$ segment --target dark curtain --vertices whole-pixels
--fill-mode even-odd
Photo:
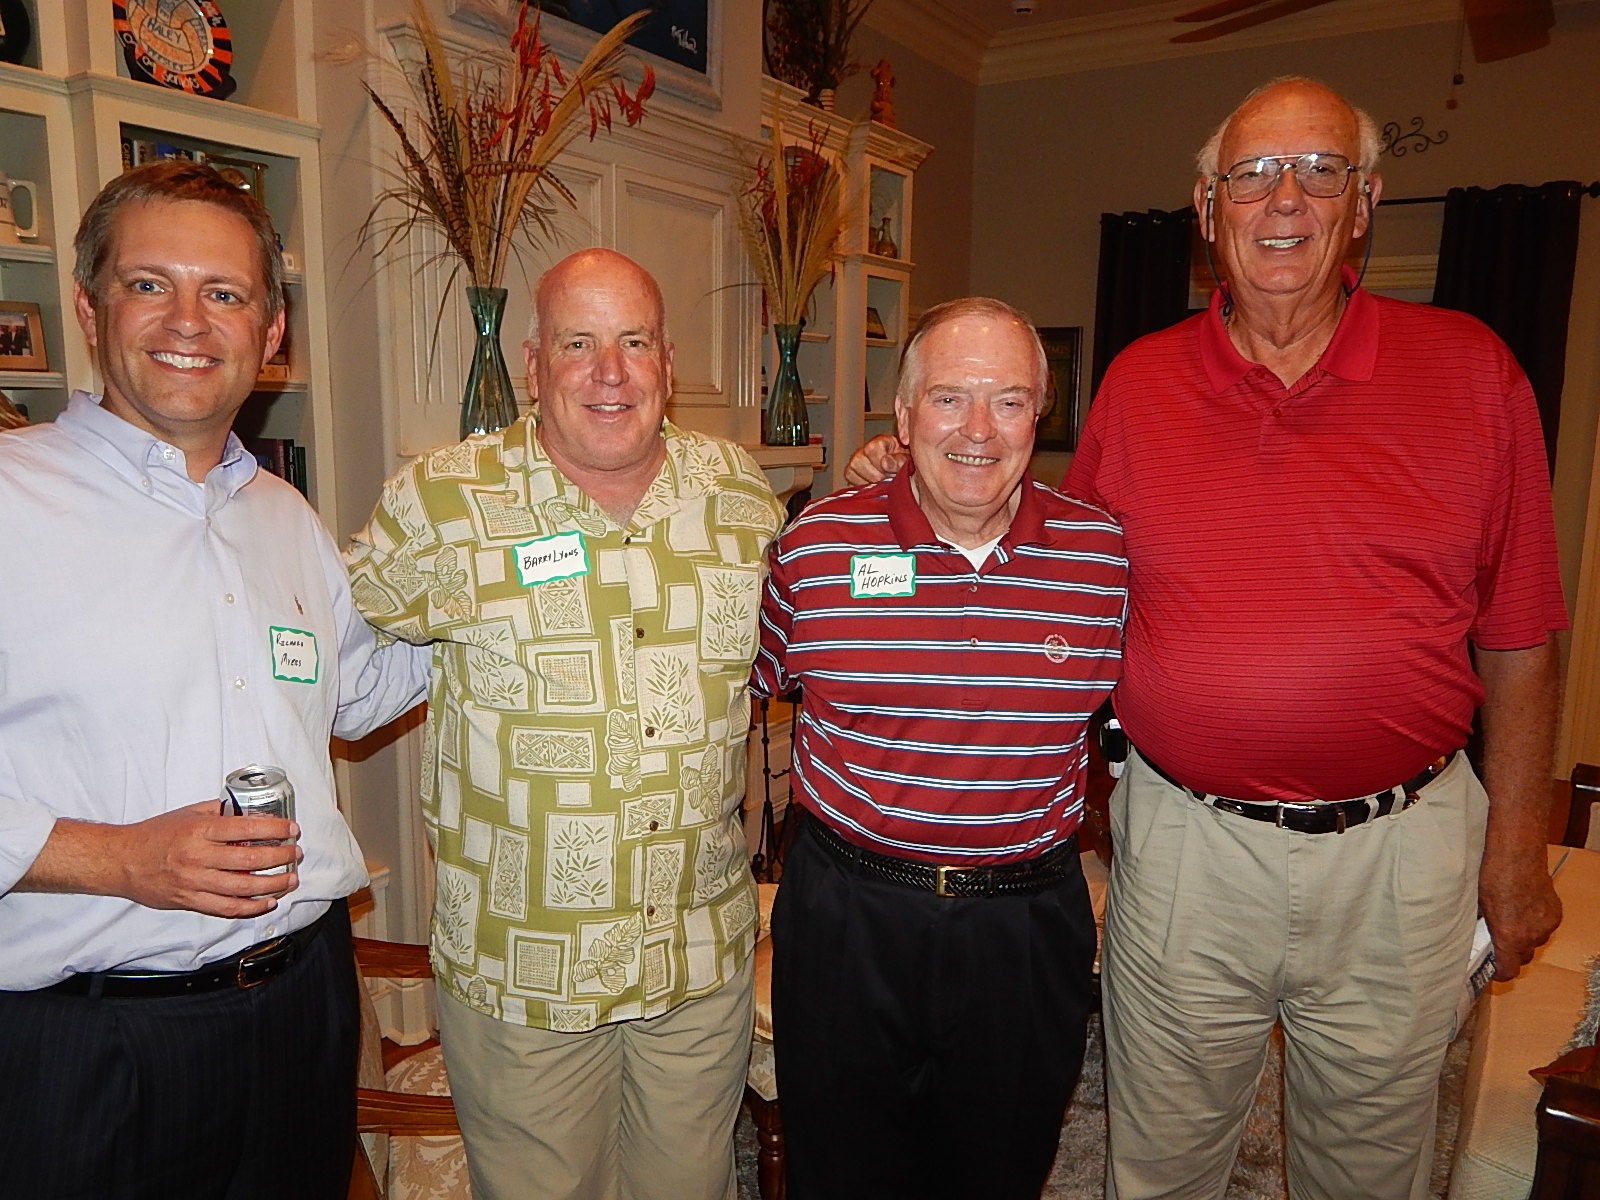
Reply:
[[[1582,186],[1567,180],[1535,186],[1505,185],[1490,190],[1474,187],[1450,189],[1446,199],[1434,304],[1478,316],[1506,342],[1529,377],[1538,402],[1549,464],[1554,469]]]
[[[1116,354],[1139,337],[1171,325],[1187,315],[1193,209],[1102,214],[1091,394],[1096,390],[1107,367]]]

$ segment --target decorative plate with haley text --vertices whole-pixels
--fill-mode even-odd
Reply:
[[[233,56],[231,38],[218,5],[212,0],[112,0],[115,29],[132,76],[142,80],[219,99],[227,98],[237,85],[230,73]]]

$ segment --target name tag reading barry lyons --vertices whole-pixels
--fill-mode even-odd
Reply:
[[[513,547],[512,552],[521,585],[526,587],[585,574],[590,570],[581,533],[567,532],[531,540]]]
[[[912,596],[916,590],[915,556],[909,554],[887,555],[866,555],[858,554],[851,557],[851,594],[853,598],[884,596]]]

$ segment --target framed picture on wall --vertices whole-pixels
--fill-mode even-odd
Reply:
[[[1081,357],[1082,327],[1045,327],[1038,330],[1046,355],[1050,375],[1049,394],[1045,413],[1040,419],[1036,428],[1035,448],[1039,450],[1070,451],[1076,448],[1078,425],[1078,397]]]
[[[579,61],[598,38],[627,16],[644,9],[654,14],[629,40],[630,46],[654,56],[658,90],[716,109],[721,107],[720,58],[725,51],[712,47],[721,25],[721,8],[747,4],[756,0],[543,0],[539,5],[529,4],[530,20],[536,7],[541,15],[540,35],[564,60]],[[446,10],[454,19],[489,32],[499,40],[516,24],[520,0],[446,0]],[[638,78],[636,65],[625,72],[631,88]]]
[[[0,370],[22,370],[45,371],[49,369],[39,305],[31,302],[0,300]]]

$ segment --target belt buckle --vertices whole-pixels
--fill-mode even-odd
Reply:
[[[934,891],[937,896],[945,898],[960,898],[955,892],[948,890],[947,885],[951,873],[964,870],[964,867],[953,865],[935,865],[935,886]]]
[[[258,947],[241,959],[236,966],[235,983],[238,988],[247,989],[259,986],[271,976],[265,974],[255,977],[247,974],[248,969],[259,964],[263,958],[283,948],[288,937],[281,937],[272,940]]]
[[[1309,818],[1328,806],[1323,804],[1312,804],[1289,802],[1280,802],[1276,808],[1275,823],[1280,828],[1285,828],[1285,812],[1291,811],[1304,814]],[[1335,832],[1341,834],[1346,830],[1346,814],[1342,807],[1334,807],[1335,825]]]

